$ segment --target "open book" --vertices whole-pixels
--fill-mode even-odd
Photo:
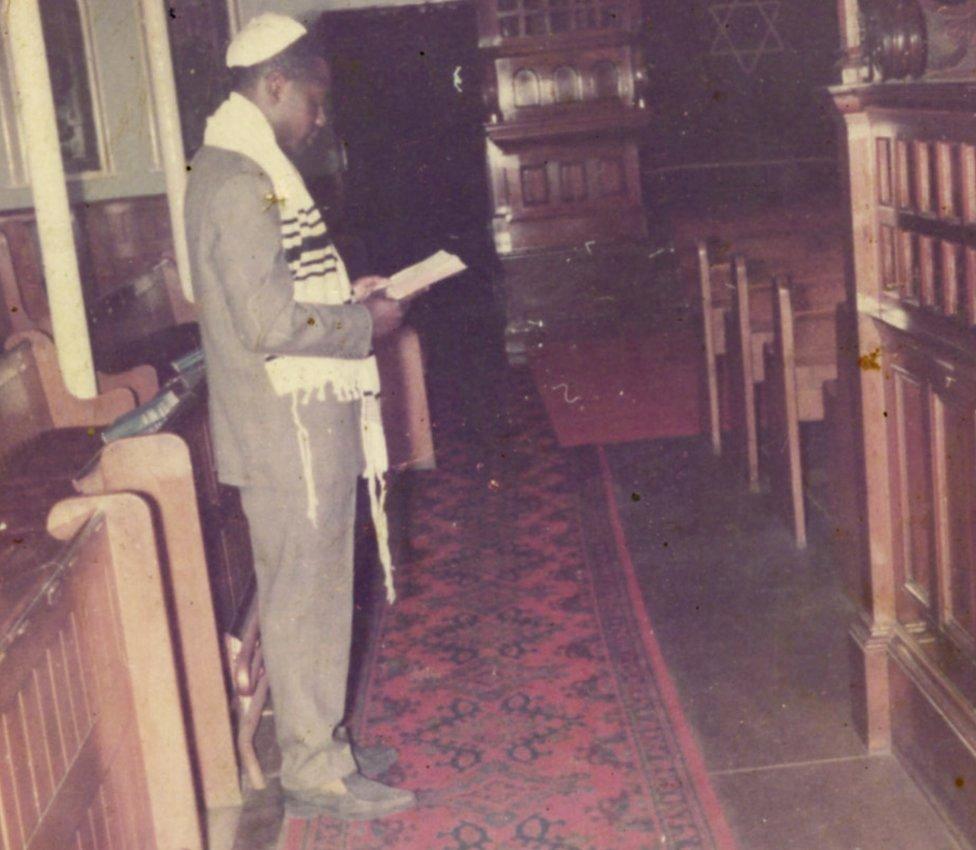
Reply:
[[[390,281],[384,289],[387,296],[395,300],[402,300],[415,294],[444,279],[460,273],[467,268],[464,262],[457,256],[441,250],[422,261],[398,272],[390,277]]]

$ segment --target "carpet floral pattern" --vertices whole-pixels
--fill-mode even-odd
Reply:
[[[357,725],[361,742],[395,744],[401,759],[383,778],[418,792],[417,810],[369,823],[345,824],[323,819],[287,823],[285,846],[293,850],[690,850],[720,847],[699,794],[702,782],[681,746],[642,643],[638,622],[612,545],[590,542],[582,524],[574,458],[558,448],[538,402],[524,397],[517,436],[507,440],[500,463],[489,470],[457,435],[438,433],[438,471],[423,474],[412,510],[411,557],[398,571],[399,601],[384,614]]]

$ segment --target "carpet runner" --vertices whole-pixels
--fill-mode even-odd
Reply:
[[[594,445],[660,438],[695,436],[705,431],[707,411],[703,375],[704,354],[699,332],[688,328],[651,333],[637,333],[607,338],[590,338],[576,342],[549,342],[532,356],[532,373],[561,446]]]
[[[355,725],[361,743],[384,742],[398,747],[401,759],[383,778],[418,792],[418,809],[374,822],[347,824],[324,819],[287,822],[282,845],[290,850],[590,850],[734,850],[734,844],[711,789],[657,647],[605,494],[582,493],[573,456],[558,449],[537,400],[526,386],[516,436],[507,441],[501,464],[486,467],[464,442],[451,433],[438,435],[438,471],[421,476],[413,505],[412,558],[398,569],[399,601],[384,613]],[[584,500],[603,515],[598,529],[586,529]]]

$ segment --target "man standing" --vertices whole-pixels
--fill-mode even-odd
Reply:
[[[351,284],[319,213],[293,163],[324,123],[330,71],[299,22],[270,12],[253,19],[229,44],[226,63],[237,74],[233,92],[208,121],[204,144],[192,161],[186,201],[186,229],[207,366],[214,447],[221,481],[240,488],[253,544],[263,649],[275,705],[276,730],[283,758],[281,777],[287,811],[298,816],[326,815],[353,820],[379,817],[414,806],[414,794],[367,779],[359,771],[349,743],[335,734],[344,714],[351,636],[356,479],[366,474],[390,601],[393,593],[381,493],[386,457],[377,399],[379,388],[371,342],[396,328],[402,316],[398,304],[371,292],[383,279],[365,277]]]

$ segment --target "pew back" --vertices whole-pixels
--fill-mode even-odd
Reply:
[[[30,344],[25,341],[0,355],[0,455],[0,465],[20,446],[45,431],[54,428]]]
[[[733,306],[726,319],[727,361],[730,389],[730,406],[732,414],[732,429],[733,443],[744,464],[745,475],[750,489],[755,492],[759,490],[758,441],[751,315],[751,295],[744,256],[738,255],[734,261],[734,277]]]
[[[4,434],[0,438],[0,457],[4,457],[13,448],[52,428],[97,427],[106,425],[135,406],[137,397],[130,389],[118,387],[88,400],[77,399],[64,386],[52,341],[39,331],[33,330],[14,335],[12,346],[0,354],[0,419],[4,424]]]
[[[74,499],[55,506],[48,520],[51,533],[66,544],[52,559],[32,565],[40,579],[30,584],[0,641],[0,754],[0,843],[9,850],[45,850],[52,847],[196,849],[203,845],[186,750],[177,743],[185,738],[149,508],[137,496],[122,494],[98,499]]]
[[[767,383],[765,396],[766,428],[763,456],[766,463],[773,502],[784,514],[799,549],[807,546],[805,510],[802,475],[796,373],[796,338],[790,291],[786,285],[780,283],[775,290],[775,331],[772,343],[765,350]]]

